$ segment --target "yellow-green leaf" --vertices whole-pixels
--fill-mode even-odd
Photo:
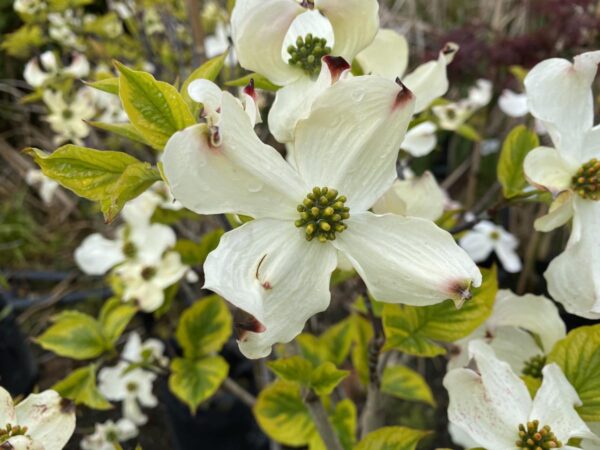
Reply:
[[[51,351],[59,355],[75,359],[82,360],[94,358],[100,356],[107,348],[107,343],[102,333],[101,327],[98,321],[89,315],[76,311],[66,311],[54,317],[54,323],[40,336],[35,340],[45,349]]]
[[[72,399],[76,404],[82,404],[96,410],[105,410],[113,407],[98,390],[96,384],[96,368],[93,364],[74,371],[68,376],[53,386],[52,389],[58,392],[64,398]]]
[[[461,125],[456,129],[456,133],[465,138],[472,141],[477,142],[481,141],[481,137],[479,133],[470,125],[465,123]]]
[[[168,381],[169,387],[176,397],[189,406],[192,414],[195,414],[198,406],[204,401],[211,397],[218,389],[227,376],[229,367],[226,361],[220,356],[210,356],[205,358],[197,360],[192,360],[181,358],[174,359],[171,364],[171,374]]]
[[[568,380],[574,388],[582,401],[582,406],[576,408],[581,418],[587,422],[600,422],[600,325],[593,325],[576,328],[568,333],[566,337],[555,344],[547,359],[547,363],[555,363],[559,365]]]
[[[539,145],[539,140],[536,133],[528,129],[523,125],[519,125],[510,132],[503,143],[497,167],[497,175],[503,189],[503,193],[506,198],[510,198],[519,195],[527,185],[527,182],[524,175],[523,163],[528,153]]]
[[[203,265],[209,253],[215,249],[218,245],[221,237],[224,233],[223,229],[219,228],[203,235],[201,241],[197,243],[193,241],[185,239],[178,240],[174,249],[181,254],[183,264],[190,265],[190,266]]]
[[[207,61],[198,68],[193,71],[184,82],[180,90],[182,96],[185,101],[194,111],[200,106],[190,98],[188,92],[189,84],[193,81],[199,79],[205,79],[213,82],[218,76],[224,65],[228,52],[226,52]]]
[[[457,309],[451,299],[436,305],[421,307],[405,305],[385,304],[383,312],[383,323],[386,339],[384,350],[394,349],[418,356],[432,357],[446,353],[445,349],[435,342],[452,342],[468,335],[483,323],[491,313],[498,288],[496,268],[488,270],[482,270],[483,278],[482,286],[473,290],[473,297],[464,304],[461,309]]]
[[[328,414],[330,422],[339,439],[342,446],[345,450],[351,450],[355,443],[355,438],[357,422],[357,418],[356,407],[350,399],[346,399],[336,404],[334,411]],[[319,434],[315,432],[312,439],[309,444],[309,450],[327,450]]]
[[[167,141],[175,132],[195,124],[195,119],[184,100],[175,87],[167,83],[158,81],[149,73],[133,70],[117,62],[115,64],[120,73],[119,82],[119,95],[130,121],[151,146],[158,150],[162,150]]]
[[[321,334],[319,339],[320,343],[326,351],[326,360],[331,362],[337,366],[341,365],[345,360],[349,354],[352,342],[352,327],[351,320],[347,318],[331,327]]]
[[[339,383],[349,375],[349,371],[337,369],[333,363],[326,361],[312,371],[310,379],[310,387],[319,395],[329,395],[336,388]]]
[[[382,378],[381,387],[382,392],[405,400],[418,401],[422,401],[435,407],[436,404],[429,386],[424,378],[417,372],[405,366],[389,366],[385,368]]]
[[[107,123],[95,121],[88,122],[88,124],[94,127],[105,130],[118,135],[126,138],[132,141],[147,145],[149,143],[139,133],[135,127],[130,123]]]
[[[374,334],[370,321],[355,313],[351,318],[353,327],[353,331],[354,345],[351,354],[352,363],[361,381],[365,384],[368,382],[369,378],[368,345]]]
[[[252,73],[237,79],[228,81],[224,84],[227,86],[234,86],[241,87],[245,86],[249,84],[251,80],[254,80],[254,86],[257,88],[270,91],[278,91],[281,87],[270,82],[267,78],[262,75],[256,73]]]
[[[118,297],[113,297],[104,304],[100,312],[99,319],[100,325],[104,336],[108,343],[114,345],[123,332],[130,321],[137,312],[137,308],[128,303],[124,303]]]
[[[26,58],[31,54],[33,50],[42,46],[46,40],[42,31],[39,25],[32,24],[28,24],[22,26],[12,33],[4,35],[0,47],[4,50],[11,56],[19,58]]]
[[[232,333],[232,317],[223,299],[216,295],[212,295],[198,301],[190,307],[181,315],[179,324],[176,331],[176,336],[179,343],[183,349],[185,357],[189,359],[200,358],[211,353],[219,351]]]
[[[268,367],[280,378],[286,381],[295,382],[305,385],[310,385],[311,377],[314,368],[313,364],[308,360],[300,356],[293,356],[288,358],[281,358],[267,363]]]
[[[404,427],[394,426],[387,426],[370,433],[362,440],[358,444],[354,450],[414,450],[421,439],[431,433],[429,431],[417,430]]]
[[[85,82],[85,84],[93,88],[115,95],[119,95],[119,77],[109,77],[103,79],[91,82]]]

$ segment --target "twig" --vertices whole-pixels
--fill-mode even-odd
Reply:
[[[223,387],[231,393],[248,406],[252,408],[256,402],[256,397],[255,397],[245,389],[232,379],[228,377],[223,381]]]
[[[189,17],[190,26],[192,31],[193,41],[193,62],[195,66],[198,66],[204,58],[205,54],[204,43],[204,32],[200,18],[200,13],[197,0],[186,0],[186,6]]]
[[[535,265],[535,258],[537,251],[540,238],[540,232],[536,231],[535,230],[529,241],[526,249],[523,268],[519,277],[517,285],[517,294],[521,295],[526,292],[527,283],[530,277]],[[541,207],[537,207],[537,212],[539,213]]]
[[[327,450],[344,450],[330,422],[326,411],[320,399],[313,391],[309,391],[305,398],[305,402],[313,419],[318,432],[322,439]]]
[[[18,316],[17,321],[19,324],[23,324],[26,320],[38,311],[48,308],[58,302],[68,291],[69,286],[76,277],[76,273],[70,273],[67,277],[54,287],[50,295],[45,301],[37,303],[26,310]]]

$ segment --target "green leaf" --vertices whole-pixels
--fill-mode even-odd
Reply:
[[[483,278],[482,286],[473,290],[473,297],[464,304],[462,308],[457,309],[451,299],[436,305],[421,307],[405,305],[385,304],[383,312],[383,324],[386,337],[384,351],[395,349],[416,356],[432,357],[445,354],[446,350],[434,341],[453,342],[468,335],[478,327],[490,316],[498,288],[496,268],[488,270],[482,270]]]
[[[140,143],[145,145],[149,145],[147,141],[140,135],[135,127],[130,123],[107,123],[95,121],[89,121],[88,124],[94,127],[108,131],[115,134],[126,138],[132,141]]]
[[[385,393],[405,400],[416,401],[422,401],[432,406],[436,406],[431,390],[426,381],[420,374],[405,366],[389,366],[385,368],[382,378],[381,390]]]
[[[218,76],[224,65],[228,52],[226,52],[207,61],[198,68],[193,71],[184,82],[180,90],[181,95],[187,104],[194,110],[199,109],[199,104],[195,102],[189,97],[188,90],[189,84],[193,81],[199,79],[205,79],[213,82]]]
[[[472,141],[477,142],[481,141],[482,139],[478,132],[470,125],[466,124],[462,124],[456,129],[456,133],[465,138]]]
[[[297,339],[302,355],[309,360],[316,366],[326,361],[330,361],[337,366],[341,365],[349,355],[352,343],[353,333],[353,327],[350,317],[329,328],[322,334],[318,337],[305,333],[298,336]]]
[[[310,384],[312,372],[313,372],[314,368],[313,364],[308,360],[300,356],[293,356],[288,358],[281,358],[273,361],[269,361],[267,365],[277,376],[283,380],[291,382],[296,382],[306,386]]]
[[[339,439],[342,446],[345,450],[351,450],[355,443],[355,437],[357,422],[357,418],[356,407],[350,399],[346,399],[336,404],[334,411],[328,413],[330,422]],[[309,450],[327,450],[319,434],[315,431],[309,445]]]
[[[8,34],[2,36],[2,42],[0,43],[0,47],[4,50],[11,56],[19,58],[26,58],[36,49],[42,46],[46,40],[40,26],[32,24],[28,24],[22,26],[12,33]]]
[[[349,375],[350,371],[337,369],[333,363],[326,361],[312,371],[310,379],[310,387],[319,395],[329,395],[337,387],[339,383]]]
[[[105,92],[116,95],[119,95],[119,77],[109,77],[103,79],[91,82],[85,82],[86,85],[99,90]]]
[[[180,253],[183,263],[190,266],[196,266],[203,265],[209,253],[213,251],[218,245],[221,237],[224,233],[223,229],[219,228],[204,235],[199,243],[195,243],[194,241],[184,239],[176,241],[175,250]]]
[[[102,332],[107,342],[114,345],[125,329],[130,321],[137,312],[137,308],[127,303],[122,302],[120,298],[113,297],[104,304],[100,312],[99,319]]]
[[[539,140],[536,133],[528,129],[523,125],[519,125],[512,130],[506,138],[503,144],[500,155],[497,170],[497,175],[503,189],[503,193],[506,198],[511,198],[520,194],[527,185],[527,182],[524,175],[523,164],[528,153],[533,149],[539,146]]]
[[[119,82],[119,93],[122,103],[130,121],[151,146],[158,150],[162,150],[167,141],[176,131],[181,130],[195,124],[195,120],[185,101],[176,88],[167,83],[155,80],[151,74],[145,72],[132,70],[117,62],[115,64],[120,73]]]
[[[54,323],[40,336],[36,340],[44,349],[49,350],[59,355],[79,360],[91,359],[100,356],[107,348],[107,343],[102,333],[101,327],[98,321],[89,315],[75,311],[66,311],[54,317]]]
[[[570,331],[566,337],[555,344],[547,359],[547,363],[555,363],[559,365],[569,382],[574,387],[582,402],[582,406],[576,408],[582,419],[587,422],[595,422],[600,421],[600,324],[591,326],[583,326]]]
[[[258,423],[263,431],[271,438],[283,444],[291,446],[303,446],[309,443],[316,432],[314,424],[309,412],[302,399],[299,384],[278,380],[268,386],[260,392],[253,410]]]
[[[189,359],[199,358],[209,354],[220,350],[231,334],[232,328],[232,317],[224,301],[218,295],[212,295],[198,301],[186,310],[181,315],[179,324],[176,331],[176,336],[179,343],[183,349],[185,357]]]
[[[198,406],[214,394],[227,376],[229,367],[226,361],[220,356],[210,356],[205,358],[197,360],[192,360],[181,358],[174,359],[171,364],[171,374],[168,381],[169,387],[173,394],[190,407],[192,414],[195,414]]]
[[[541,386],[542,380],[541,378],[537,378],[527,375],[520,375],[521,378],[525,383],[530,394],[533,399]]]
[[[352,363],[360,379],[364,384],[368,384],[369,376],[368,347],[369,342],[373,337],[374,333],[370,321],[356,314],[351,317],[353,328],[353,332],[354,344],[351,355]]]
[[[53,386],[52,389],[58,392],[64,398],[72,399],[76,404],[82,404],[96,410],[106,410],[113,407],[100,392],[97,388],[96,383],[96,366],[93,364],[74,371],[68,376]]]
[[[370,433],[362,440],[358,444],[354,450],[414,450],[421,439],[431,433],[429,431],[417,430],[404,427],[394,426],[387,426]]]
[[[243,87],[249,84],[251,79],[253,79],[255,88],[271,91],[278,91],[281,87],[270,82],[267,78],[262,75],[256,73],[252,73],[237,79],[228,81],[224,85],[229,86]]]
[[[134,198],[143,192],[155,182],[161,179],[158,170],[147,163],[141,162],[132,156],[121,152],[99,150],[68,144],[49,154],[34,148],[30,148],[23,150],[31,156],[40,167],[43,173],[74,193],[90,200],[99,202],[106,221],[112,221],[127,201]]]

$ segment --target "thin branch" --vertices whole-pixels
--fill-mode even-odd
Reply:
[[[223,384],[223,388],[224,388],[231,393],[248,406],[252,408],[256,402],[256,397],[255,397],[235,381],[229,377],[224,380]]]
[[[322,439],[327,450],[344,450],[330,422],[326,411],[319,397],[311,390],[305,397],[305,402],[313,419],[318,432]]]

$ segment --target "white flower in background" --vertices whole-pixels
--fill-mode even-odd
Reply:
[[[246,69],[264,75],[272,82],[283,87],[278,91],[269,116],[269,128],[274,137],[281,142],[291,142],[295,123],[308,113],[312,100],[324,89],[337,79],[343,69],[331,67],[327,70],[321,70],[322,58],[326,57],[331,61],[345,60],[350,63],[357,54],[371,43],[376,34],[379,24],[377,0],[350,0],[343,2],[336,0],[308,0],[301,2],[293,0],[238,0],[233,8],[231,19],[232,38],[240,65]],[[345,69],[350,67],[344,62]]]
[[[25,180],[29,186],[37,187],[39,194],[43,201],[45,205],[50,205],[59,187],[58,183],[50,178],[44,175],[41,170],[34,169],[30,169],[26,174]]]
[[[434,106],[432,110],[438,119],[440,127],[447,130],[456,130],[468,120],[477,110],[482,108],[490,102],[493,94],[493,88],[492,84],[489,80],[479,79],[474,86],[469,89],[468,97],[452,103]]]
[[[600,51],[581,54],[572,63],[563,59],[554,58],[541,62],[530,71],[525,80],[529,108],[532,114],[543,123],[550,135],[555,147],[538,147],[528,154],[524,163],[525,174],[531,184],[537,188],[549,191],[555,197],[548,214],[535,221],[535,229],[542,231],[549,231],[564,224],[573,218],[571,235],[565,251],[553,260],[545,273],[549,292],[554,299],[563,304],[568,312],[592,319],[600,319],[600,175],[600,126],[593,127],[594,103],[591,87],[600,61]]]
[[[21,14],[30,15],[34,15],[46,10],[47,9],[47,5],[45,0],[14,0],[13,7],[15,11]]]
[[[49,110],[50,114],[44,118],[50,124],[51,128],[56,134],[53,139],[55,144],[59,145],[65,142],[72,142],[78,145],[83,145],[83,138],[87,137],[90,131],[88,125],[83,121],[91,119],[95,115],[96,111],[93,101],[92,95],[90,90],[86,88],[82,88],[77,91],[74,99],[68,104],[66,103],[62,93],[58,91],[45,90],[43,94],[43,100]]]
[[[85,437],[80,444],[82,450],[114,450],[116,443],[127,441],[139,435],[138,428],[134,422],[126,418],[122,418],[115,423],[111,420],[101,423],[96,423],[94,433]]]
[[[217,249],[208,256],[205,265],[205,288],[213,290],[256,319],[256,330],[247,332],[239,341],[241,351],[249,358],[268,356],[274,343],[291,341],[300,332],[309,317],[327,308],[330,299],[329,279],[337,264],[337,250],[347,256],[376,299],[420,305],[433,304],[452,297],[458,304],[470,295],[470,287],[480,285],[482,274],[449,234],[426,219],[372,214],[368,210],[391,186],[396,178],[397,151],[413,112],[414,100],[412,94],[402,86],[378,76],[365,76],[340,80],[318,97],[308,118],[298,124],[294,145],[297,151],[296,167],[288,164],[277,151],[259,140],[248,117],[234,97],[226,92],[222,93],[218,128],[199,124],[174,134],[166,145],[163,160],[164,171],[174,196],[186,207],[200,214],[234,213],[256,218],[223,236]],[[215,132],[219,138],[215,145]]]
[[[437,127],[433,122],[427,121],[416,125],[408,130],[400,148],[415,157],[419,157],[429,154],[435,147],[437,143],[437,139],[436,135]]]
[[[136,9],[135,2],[127,0],[122,1],[117,1],[107,2],[110,9],[116,12],[119,17],[123,20],[128,20],[133,16]]]
[[[234,48],[231,48],[230,31],[227,24],[220,21],[216,24],[214,34],[206,37],[204,41],[205,52],[207,58],[212,58],[220,55],[229,50],[229,53],[225,61],[226,65],[233,68],[237,63],[237,59]]]
[[[95,90],[94,95],[94,99],[97,110],[101,111],[95,120],[108,123],[124,123],[128,121],[128,117],[122,105],[119,97],[110,93],[104,92],[99,90]]]
[[[60,68],[55,55],[52,51],[46,51],[41,54],[39,58],[39,63],[37,58],[33,58],[26,64],[23,75],[26,82],[33,87],[37,87],[41,86],[46,82],[60,76],[69,76],[75,78],[81,78],[87,76],[90,68],[89,63],[84,55],[74,52],[72,55],[72,62],[67,66]]]
[[[85,46],[73,30],[81,26],[81,18],[75,17],[73,9],[68,9],[60,13],[51,13],[47,16],[49,27],[49,34],[51,38],[64,46],[72,48],[81,51],[85,51]]]
[[[520,271],[522,266],[520,258],[516,252],[519,242],[517,238],[502,227],[484,219],[475,225],[471,230],[465,232],[459,241],[460,246],[465,249],[475,262],[483,262],[494,252],[507,272],[514,273]]]
[[[574,450],[566,443],[572,438],[588,438],[594,440],[598,439],[581,419],[574,408],[582,404],[577,394],[556,364],[547,365],[543,370],[543,381],[533,401],[524,382],[513,372],[508,364],[497,359],[491,347],[481,341],[473,341],[469,347],[469,351],[477,366],[477,372],[470,369],[454,369],[447,373],[444,379],[444,385],[448,391],[449,396],[448,419],[479,446],[491,450],[505,450],[515,448],[561,448]]]
[[[504,89],[498,100],[498,105],[503,112],[509,116],[515,118],[522,117],[529,113],[529,110],[527,104],[527,95],[524,93],[517,93],[509,89]]]
[[[554,303],[545,297],[531,294],[519,296],[508,290],[501,290],[497,293],[492,314],[485,323],[470,335],[454,343],[448,364],[448,369],[452,369],[466,366],[468,362],[467,350],[470,342],[477,339],[484,340],[493,348],[498,358],[508,363],[516,373],[529,375],[537,378],[541,378],[541,369],[545,362],[545,357],[552,349],[557,341],[565,337],[566,333],[566,328]]]
[[[399,215],[415,217],[420,217],[434,221],[442,216],[446,199],[444,191],[439,186],[433,175],[428,171],[419,177],[411,177],[403,180],[397,179],[392,186],[372,207],[373,212],[377,214],[382,214],[391,213]]]
[[[151,7],[146,9],[145,8],[143,19],[145,33],[150,36],[154,34],[159,34],[165,32],[165,28],[161,20],[160,15],[155,7]]]
[[[165,347],[163,343],[157,339],[150,338],[142,342],[141,337],[138,332],[131,332],[128,336],[128,338],[122,353],[122,357],[126,362],[133,363],[156,363],[162,366],[166,366],[168,363],[168,359],[164,354]]]
[[[148,408],[153,408],[157,406],[158,402],[152,391],[156,375],[151,372],[138,368],[128,371],[129,363],[121,361],[115,367],[105,367],[100,370],[98,374],[98,389],[109,401],[122,401],[122,412],[123,416],[139,426],[147,423],[147,417],[142,411],[141,406]]]
[[[76,423],[75,410],[69,403],[64,401],[55,391],[48,390],[38,394],[32,394],[15,406],[9,393],[0,386],[0,448],[20,450],[62,450],[74,432]]]

